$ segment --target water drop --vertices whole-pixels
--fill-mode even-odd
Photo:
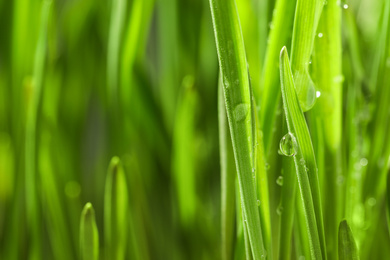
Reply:
[[[318,36],[320,38],[324,37],[323,36],[323,33],[319,33]]]
[[[279,186],[283,186],[283,176],[279,176],[276,181],[276,182]]]
[[[365,158],[361,158],[360,161],[360,165],[363,166],[367,166],[368,162],[369,161]]]
[[[254,172],[256,171],[254,167],[252,169],[252,173],[256,173]]]
[[[386,62],[386,66],[389,67],[390,67],[390,57],[387,57]]]
[[[338,75],[333,78],[333,82],[336,83],[342,83],[344,80],[344,76],[340,74],[341,75]]]
[[[225,88],[227,88],[227,90],[230,86],[228,78],[225,77],[223,81]]]
[[[269,170],[270,168],[270,166],[267,162],[265,165],[266,170]]]
[[[234,109],[234,117],[235,121],[239,122],[245,120],[246,116],[247,117],[249,109],[249,105],[244,103],[243,103],[236,105],[236,107]]]
[[[376,205],[376,199],[372,197],[367,200],[367,204],[371,207],[372,207]]]
[[[305,165],[305,161],[304,158],[301,158],[300,160],[300,164],[303,165]]]
[[[281,140],[279,145],[281,153],[286,156],[288,156],[290,157],[295,155],[298,149],[297,141],[292,133],[287,133]]]
[[[282,214],[283,210],[283,206],[279,205],[277,209],[277,214],[280,216]]]
[[[340,175],[336,177],[338,178],[337,179],[336,182],[338,186],[339,186],[343,185],[345,180],[344,176]]]
[[[349,8],[348,4],[344,4],[343,7],[344,9],[348,9]]]
[[[257,200],[257,205],[260,206],[260,200]]]
[[[81,187],[79,183],[75,181],[70,181],[66,183],[65,188],[65,193],[68,197],[73,199],[78,197],[80,195],[81,191]]]
[[[306,70],[296,70],[293,76],[296,88],[299,101],[300,105],[304,113],[305,112],[309,110],[314,106],[316,99],[316,90],[313,82],[310,76]]]
[[[316,96],[318,99],[321,95],[321,92],[320,91],[316,91]]]

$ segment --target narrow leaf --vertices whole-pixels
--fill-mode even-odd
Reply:
[[[315,259],[326,259],[322,216],[318,178],[317,168],[309,132],[302,110],[299,103],[297,93],[296,93],[289,61],[287,51],[283,46],[280,56],[280,72],[283,103],[289,132],[293,136],[293,140],[297,143],[294,160],[300,191],[301,196],[303,203],[312,256]]]
[[[340,222],[339,229],[338,240],[339,250],[339,260],[358,260],[359,258],[358,250],[351,230],[346,220],[344,220]]]
[[[257,260],[265,257],[266,252],[264,248],[257,202],[255,186],[253,180],[253,142],[252,121],[251,96],[244,45],[242,34],[235,1],[231,0],[226,1],[220,0],[210,0],[211,9],[220,68],[222,75],[224,88],[225,102],[231,134],[241,196],[243,210],[246,218],[248,230],[248,234],[254,259]]]
[[[80,244],[81,260],[95,260],[99,259],[99,237],[95,219],[95,212],[93,207],[91,203],[87,203],[84,208],[81,214],[80,229]]]
[[[127,245],[128,211],[128,192],[127,185],[123,168],[119,158],[117,157],[113,157],[109,166],[105,189],[104,206],[104,233],[106,248],[106,254],[108,259],[124,259]]]

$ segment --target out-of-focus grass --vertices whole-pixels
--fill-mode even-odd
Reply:
[[[0,259],[66,259],[91,258],[108,259],[259,259],[345,258],[389,259],[389,229],[386,223],[386,178],[389,172],[390,143],[389,30],[390,1],[282,0],[110,0],[0,0]],[[279,53],[284,45],[290,51],[292,77],[289,92],[282,103],[279,67],[288,68],[286,53],[283,64],[279,64]],[[297,138],[297,153],[290,157],[283,155],[289,149],[283,138],[289,131]],[[223,89],[218,90],[219,72]],[[109,176],[106,170],[112,158]],[[305,112],[298,114],[300,105]]]

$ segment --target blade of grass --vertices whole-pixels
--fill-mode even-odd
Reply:
[[[291,48],[291,68],[300,105],[303,111],[307,111],[313,107],[315,102],[315,88],[308,72],[308,66],[310,61],[310,57],[313,49],[314,39],[317,26],[321,13],[323,4],[323,0],[297,0],[297,4],[295,14],[292,43]],[[322,37],[320,33],[318,37]]]
[[[55,178],[53,160],[51,156],[52,144],[51,135],[46,131],[42,131],[41,140],[39,147],[39,170],[41,182],[42,199],[41,202],[43,210],[43,215],[48,231],[50,243],[55,259],[64,260],[71,259],[75,257],[71,242],[72,241],[70,231],[66,221],[66,215],[64,209],[64,204],[61,199],[61,195],[58,183]]]
[[[255,182],[257,194],[259,210],[260,219],[262,230],[262,235],[264,240],[264,244],[267,254],[267,258],[273,259],[273,255],[272,248],[271,224],[270,203],[267,172],[266,168],[265,155],[263,143],[263,133],[261,130],[256,110],[252,112],[256,115],[252,116],[256,119],[255,129],[256,133],[255,137],[256,141],[255,146],[255,166],[256,164],[255,173]],[[255,107],[255,105],[252,106]]]
[[[326,212],[332,212],[332,214],[325,214],[324,219],[327,229],[327,254],[330,259],[335,259],[337,254],[337,232],[338,224],[341,218],[343,202],[342,187],[336,181],[342,178],[341,151],[342,125],[342,84],[343,80],[342,69],[341,22],[341,8],[336,0],[328,0],[327,3],[323,8],[317,31],[321,37],[316,37],[314,47],[312,62],[312,71],[313,79],[320,95],[317,99],[317,103],[313,112],[313,117],[321,121],[321,127],[318,131],[322,131],[325,146],[324,155],[325,165],[323,174],[326,176],[323,180],[324,194],[323,204]]]
[[[338,250],[339,260],[358,260],[359,258],[358,250],[351,230],[346,220],[342,220],[344,221],[341,221],[339,227],[338,240],[339,248]]]
[[[236,174],[235,170],[233,150],[230,135],[224,99],[222,80],[221,73],[219,77],[218,98],[218,108],[219,130],[221,176],[221,224],[222,260],[226,260],[233,259],[234,249],[235,221],[235,178]]]
[[[41,101],[41,96],[43,85],[43,77],[46,54],[47,38],[47,32],[49,16],[50,12],[51,0],[46,0],[42,2],[40,31],[38,41],[35,53],[32,89],[32,95],[27,105],[27,116],[25,138],[26,142],[25,147],[25,175],[26,197],[27,216],[29,228],[31,236],[31,242],[30,255],[31,259],[40,259],[42,254],[41,249],[41,215],[39,203],[39,199],[37,185],[36,160],[37,160],[36,149],[36,136],[39,105]]]
[[[326,259],[325,240],[323,226],[321,204],[319,188],[317,168],[313,149],[307,125],[295,91],[294,83],[288,58],[287,49],[283,47],[280,58],[280,66],[282,95],[287,124],[290,133],[296,138],[297,146],[297,150],[294,159],[299,186],[304,208],[307,227],[311,248],[311,254],[314,259]]]
[[[104,207],[104,233],[106,248],[106,253],[107,259],[124,259],[127,245],[128,235],[127,229],[128,227],[128,191],[124,171],[120,159],[117,157],[112,157],[109,167],[105,186]]]
[[[265,258],[265,253],[257,203],[256,192],[253,180],[253,139],[252,126],[253,124],[251,116],[251,96],[244,45],[236,5],[234,0],[225,1],[219,0],[210,0],[210,4],[213,22],[220,69],[223,79],[226,110],[231,133],[234,155],[236,163],[239,184],[243,210],[247,221],[248,233],[254,260]]]
[[[194,142],[195,122],[195,118],[197,103],[197,93],[194,87],[194,78],[190,75],[183,78],[182,93],[177,108],[173,136],[172,161],[173,173],[175,177],[175,181],[180,213],[180,217],[183,225],[187,227],[191,226],[196,216],[197,201],[198,199],[196,191],[196,177],[195,166],[196,162],[194,153],[192,154]]]
[[[99,237],[95,219],[95,212],[91,203],[87,203],[84,208],[81,214],[80,229],[80,254],[82,260],[99,260]]]
[[[296,188],[297,180],[295,170],[294,161],[291,157],[283,156],[282,160],[283,166],[282,172],[283,184],[281,194],[281,199],[280,206],[282,210],[281,213],[279,225],[280,225],[279,234],[279,254],[278,259],[285,260],[291,259],[291,249],[292,241],[291,243],[293,229],[296,193],[297,195]],[[283,128],[287,130],[286,124]]]
[[[108,40],[107,63],[107,76],[108,98],[108,103],[111,108],[118,105],[117,104],[119,98],[118,93],[119,76],[118,73],[119,62],[120,48],[122,37],[122,33],[124,25],[126,12],[127,0],[112,0],[111,5],[111,16],[109,34]]]
[[[274,124],[276,116],[276,111],[279,103],[280,97],[279,77],[280,75],[278,63],[279,63],[279,57],[280,49],[284,46],[288,46],[289,37],[291,37],[291,31],[293,23],[293,18],[296,2],[296,0],[277,0],[271,24],[272,24],[269,35],[269,40],[265,56],[264,66],[262,72],[261,85],[263,89],[261,102],[260,117],[261,122],[260,123],[263,131],[264,141],[264,150],[266,155],[268,155],[271,143]]]

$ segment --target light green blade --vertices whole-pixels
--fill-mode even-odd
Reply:
[[[87,203],[84,208],[81,214],[80,229],[80,252],[82,260],[99,260],[99,237],[95,219],[95,212],[93,207],[91,203]]]
[[[294,159],[302,201],[303,201],[306,221],[311,248],[311,254],[314,259],[326,259],[325,251],[325,244],[320,197],[317,168],[309,131],[301,108],[298,99],[295,89],[289,61],[287,51],[283,46],[280,56],[280,66],[282,95],[284,108],[289,132],[293,137],[292,141],[295,152]]]
[[[219,78],[218,95],[218,108],[219,130],[221,177],[221,220],[222,260],[233,259],[234,247],[235,223],[235,179],[236,174],[233,151],[227,118],[225,104],[223,95],[223,88],[221,74]]]
[[[342,220],[344,221],[341,221],[339,226],[338,241],[339,249],[338,247],[339,260],[358,260],[359,258],[358,250],[351,230],[346,220]]]
[[[220,68],[222,74],[226,108],[231,134],[241,196],[243,211],[245,212],[246,224],[248,228],[248,233],[254,260],[265,258],[266,253],[264,247],[259,215],[257,204],[257,197],[253,178],[254,170],[253,131],[251,95],[243,39],[235,1],[210,0],[211,9]]]
[[[127,245],[128,227],[128,191],[124,171],[120,159],[117,157],[113,157],[110,163],[107,176],[105,188],[104,207],[104,234],[106,249],[106,253],[107,259],[124,259]]]
[[[294,81],[300,105],[303,111],[308,111],[315,105],[315,87],[309,75],[308,66],[310,61],[310,57],[313,49],[314,39],[318,22],[321,14],[323,4],[324,0],[297,0],[297,4],[295,14],[291,54],[291,67],[294,78]],[[318,37],[322,37],[323,34],[318,33]]]

